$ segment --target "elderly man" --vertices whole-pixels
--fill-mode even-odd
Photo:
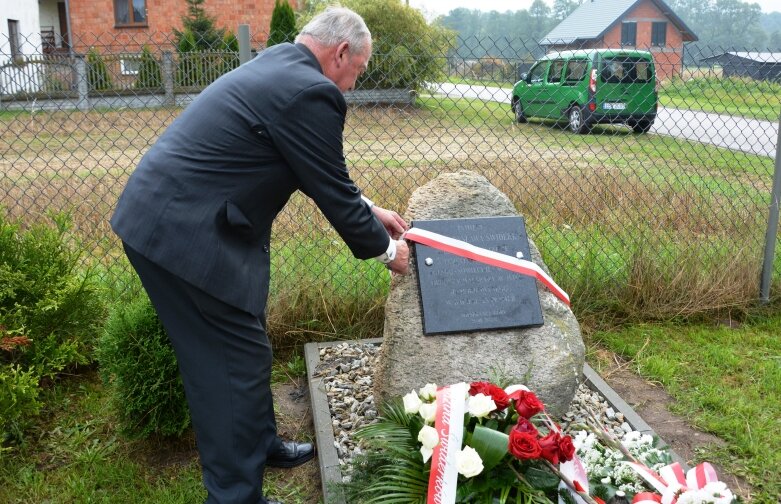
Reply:
[[[265,330],[265,312],[270,270],[270,238],[272,222],[294,191],[300,190],[315,202],[357,258],[381,260],[393,272],[404,274],[408,269],[408,246],[399,236],[408,226],[397,213],[374,206],[352,182],[346,167],[341,140],[347,107],[342,92],[352,89],[371,56],[371,36],[361,17],[345,8],[329,8],[306,25],[294,44],[283,44],[267,49],[251,61],[219,79],[201,93],[159,138],[130,177],[111,222],[155,307],[174,347],[186,392],[201,459],[208,504],[274,504],[261,495],[264,467],[294,467],[314,457],[313,445],[282,441],[277,436],[270,387],[272,352]]]

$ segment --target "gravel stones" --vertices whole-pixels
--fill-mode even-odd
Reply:
[[[334,436],[334,443],[342,470],[343,479],[349,479],[348,469],[350,460],[361,452],[361,447],[355,439],[355,432],[362,427],[375,422],[378,416],[373,389],[373,378],[380,351],[380,344],[352,341],[321,348],[319,354],[320,361],[314,374],[322,378],[329,406]],[[602,425],[620,438],[623,434],[632,430],[631,426],[626,422],[622,413],[615,411],[601,394],[590,389],[585,384],[580,384],[567,412],[558,421],[565,431],[577,430],[577,425],[585,424],[590,415],[595,416]],[[419,383],[418,388],[423,387],[426,383]]]

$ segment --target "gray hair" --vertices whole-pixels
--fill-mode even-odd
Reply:
[[[365,51],[371,39],[371,34],[361,16],[349,9],[342,7],[329,6],[325,11],[315,17],[305,25],[294,41],[299,42],[302,37],[307,36],[312,38],[324,46],[331,47],[347,41],[353,53],[361,53]]]

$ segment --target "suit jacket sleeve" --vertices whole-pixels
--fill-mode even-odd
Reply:
[[[269,133],[279,151],[298,180],[302,191],[314,201],[357,258],[366,259],[380,255],[387,250],[389,239],[387,232],[361,198],[361,193],[349,176],[343,152],[343,131],[346,106],[343,96],[333,84],[319,83],[305,89],[292,99],[271,124],[267,125]]]

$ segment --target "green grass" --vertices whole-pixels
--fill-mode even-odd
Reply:
[[[781,84],[738,77],[721,78],[717,77],[700,77],[687,80],[676,78],[665,84],[660,90],[660,103],[664,106],[741,116],[768,121],[778,122],[781,106]]]
[[[777,309],[772,317],[752,319],[737,329],[707,325],[636,325],[613,331],[595,333],[594,342],[632,360],[638,372],[646,378],[661,382],[676,401],[671,410],[688,418],[694,426],[718,436],[728,443],[723,448],[713,447],[700,454],[700,459],[718,462],[735,474],[745,477],[759,492],[754,502],[775,502],[781,491],[781,410],[781,321]]]
[[[205,497],[200,481],[200,470],[196,461],[190,457],[179,464],[155,467],[147,462],[147,456],[154,456],[152,443],[134,442],[118,438],[114,432],[112,417],[103,387],[95,373],[87,373],[54,384],[46,393],[47,410],[39,427],[41,435],[31,439],[12,456],[7,452],[0,462],[0,503],[17,504],[96,502],[103,503],[130,502],[139,503],[178,503],[202,501]],[[173,451],[174,443],[161,445]]]
[[[517,79],[510,82],[509,80],[491,79],[481,79],[467,78],[452,76],[450,76],[444,81],[453,84],[463,84],[472,86],[491,87],[497,87],[510,90],[512,89]]]

